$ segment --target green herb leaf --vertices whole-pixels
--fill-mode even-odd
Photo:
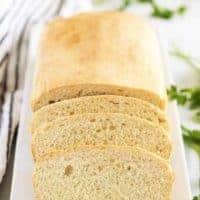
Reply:
[[[174,13],[175,12],[167,8],[163,8],[158,6],[159,5],[153,4],[152,5],[153,9],[152,16],[165,19],[169,19],[173,17]]]
[[[198,110],[195,114],[193,118],[196,122],[200,123],[200,87],[186,88],[187,89],[178,90],[175,86],[171,86],[171,88],[169,88],[167,92],[168,92],[169,99],[173,100],[177,100],[177,103],[180,105],[184,105],[187,103],[190,109],[196,109]],[[186,54],[174,46],[172,51],[170,51],[170,54],[177,57],[185,62],[190,66],[195,69],[199,74],[200,72],[200,60],[198,60]]]
[[[200,123],[200,111],[196,112],[194,116],[193,115],[193,120],[198,123]]]
[[[188,105],[190,109],[194,110],[196,111],[193,118],[196,122],[200,123],[200,87],[196,87],[183,89],[178,89],[176,86],[172,85],[168,90],[167,88],[167,93],[170,100],[176,100],[179,105]]]
[[[186,6],[183,5],[178,8],[175,10],[173,10],[168,8],[164,8],[158,5],[155,1],[156,0],[153,0],[149,1],[151,5],[153,10],[152,15],[152,16],[164,19],[168,19],[172,18],[175,14],[179,14],[183,15],[186,11],[187,10]]]
[[[184,6],[180,6],[177,10],[177,13],[181,15],[185,13],[187,11],[187,7],[183,5]]]
[[[175,14],[179,14],[182,15],[186,12],[187,8],[187,7],[183,5],[178,8],[175,10],[174,10],[167,8],[162,7],[158,5],[155,1],[156,0],[137,0],[137,2],[142,3],[149,3],[151,6],[153,11],[152,12],[152,16],[159,18],[165,19],[169,19],[173,17]],[[131,4],[133,0],[122,0],[120,7],[117,9],[120,11],[122,11],[128,8]],[[96,4],[100,4],[106,1],[104,0],[93,0],[93,3]]]
[[[132,2],[132,0],[122,0],[122,4],[121,5],[118,9],[119,11],[123,11],[124,10],[128,7],[129,7]]]
[[[181,127],[183,132],[184,136],[188,137],[189,135],[190,139],[192,139],[197,142],[200,142],[200,130],[191,130],[189,129],[184,126]]]
[[[195,109],[200,108],[200,87],[193,87],[195,88],[191,88],[189,91],[190,94],[189,105],[191,109]]]
[[[200,200],[200,194],[197,196],[193,197],[193,200]]]
[[[181,127],[182,129],[184,142],[195,151],[196,151],[196,152],[200,157],[200,130],[191,130],[187,128],[184,126]]]
[[[170,100],[176,100],[179,105],[185,105],[187,103],[190,109],[200,109],[200,87],[196,87],[183,89],[178,89],[176,86],[172,85],[167,91],[168,96]]]
[[[185,92],[181,92],[181,90],[178,90],[176,86],[174,85],[172,85],[168,90],[167,88],[167,93],[170,100],[176,100],[179,105],[185,105],[188,100],[189,97],[188,96]]]

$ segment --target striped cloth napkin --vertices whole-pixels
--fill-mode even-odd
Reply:
[[[24,79],[27,62],[27,56],[26,54],[29,47],[29,40],[31,28],[34,24],[47,21],[57,15],[68,16],[77,12],[91,10],[90,1],[76,0],[67,0],[69,1],[61,0],[25,0],[27,1],[19,0],[11,1],[7,7],[0,14],[0,85],[0,183],[6,171],[6,169],[10,156],[10,152],[14,136],[17,132],[18,123],[20,114],[21,100],[24,84]]]

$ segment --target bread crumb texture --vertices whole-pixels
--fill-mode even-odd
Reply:
[[[55,103],[43,107],[34,113],[32,118],[31,125],[31,131],[34,132],[36,128],[40,126],[44,123],[53,121],[55,119],[62,117],[85,113],[121,113],[126,114],[131,116],[135,116],[140,118],[145,119],[168,130],[169,128],[168,122],[165,113],[155,106],[145,101],[136,98],[110,95],[102,95],[100,96],[92,96],[76,98]]]
[[[77,147],[83,145],[104,145],[135,146],[141,147],[157,154],[165,159],[169,159],[171,155],[172,148],[171,143],[168,132],[161,127],[157,126],[152,123],[142,119],[135,117],[131,117],[127,115],[116,113],[87,113],[89,114],[76,115],[58,119],[52,122],[47,123],[37,129],[33,135],[32,142],[32,149],[33,155],[36,160],[42,159],[45,154],[56,151],[61,151]]]
[[[173,176],[170,167],[167,162],[154,155],[139,148],[117,147],[111,147],[105,147],[85,148],[68,153],[61,153],[55,157],[50,157],[45,161],[36,163],[36,165],[33,176],[33,181],[35,192],[35,196],[36,200],[79,200],[95,200],[110,199],[114,200],[118,199],[145,200],[170,200],[170,194],[173,181]]]

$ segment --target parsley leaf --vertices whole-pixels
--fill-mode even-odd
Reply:
[[[190,109],[196,109],[200,108],[200,87],[194,87],[192,88],[188,88],[180,90],[180,92],[185,93],[183,94],[187,95],[188,99],[188,101]]]
[[[173,100],[177,100],[177,103],[180,105],[184,105],[187,103],[190,109],[196,109],[197,111],[194,116],[193,118],[196,122],[200,123],[200,87],[198,86],[199,87],[188,88],[179,90],[176,86],[170,86],[172,87],[167,90],[169,98],[169,99]],[[170,54],[182,60],[193,68],[199,73],[200,73],[200,60],[198,60],[186,54],[176,47],[175,48],[174,46],[172,51],[170,51]]]
[[[200,123],[200,111],[196,112],[193,118],[193,120],[197,122],[198,123]]]
[[[168,90],[167,88],[167,93],[170,100],[176,100],[179,105],[188,105],[190,109],[195,110],[196,112],[193,118],[196,122],[200,122],[200,87],[196,87],[183,89],[178,89],[176,86],[172,85]]]
[[[191,130],[187,128],[184,126],[181,127],[182,129],[184,142],[195,151],[196,151],[196,152],[200,157],[200,130]]]
[[[165,19],[169,19],[172,18],[175,13],[174,11],[167,8],[160,7],[154,3],[151,4],[153,9],[152,16]]]
[[[187,8],[185,5],[182,5],[175,10],[174,10],[167,8],[162,7],[157,4],[155,0],[138,0],[138,2],[145,3],[149,3],[151,6],[153,11],[152,12],[152,16],[159,18],[165,19],[169,19],[173,17],[176,14],[182,15],[186,12]]]
[[[167,88],[167,93],[170,100],[176,100],[179,105],[185,105],[188,100],[189,97],[188,97],[187,93],[183,92],[180,90],[174,85],[172,85],[168,90]]]
[[[193,197],[193,200],[200,200],[200,194],[197,196]]]
[[[155,3],[155,1],[153,0],[151,2],[152,10],[153,8],[152,16],[164,19],[168,19],[172,18],[175,14],[180,14],[178,15],[182,14],[181,15],[185,13],[187,9],[187,7],[183,5],[182,5],[175,10],[170,9],[168,8],[164,8]]]
[[[185,13],[187,11],[187,7],[183,5],[184,6],[180,6],[177,10],[177,13],[181,15]]]
[[[118,9],[119,11],[123,11],[124,10],[128,7],[129,7],[132,2],[132,0],[122,0],[122,4],[121,5]]]
[[[183,89],[178,89],[176,86],[172,85],[167,91],[168,96],[170,100],[176,100],[179,105],[185,105],[187,103],[190,109],[200,109],[200,87],[196,87]]]
[[[174,10],[167,8],[162,7],[157,4],[155,0],[137,0],[137,2],[142,3],[149,3],[152,8],[152,13],[150,14],[154,17],[165,19],[169,19],[173,17],[176,14],[182,15],[186,12],[187,8],[185,5],[182,5],[175,10]],[[120,11],[122,11],[126,9],[130,6],[133,1],[134,0],[120,0],[122,1],[120,7],[117,9]],[[93,0],[93,3],[98,4],[102,3],[106,0]]]

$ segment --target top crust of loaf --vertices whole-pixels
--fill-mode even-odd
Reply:
[[[149,23],[143,18],[126,13],[106,11],[108,12],[102,12],[82,14],[65,19],[63,18],[58,18],[49,23],[46,27],[42,36],[40,44],[35,76],[32,99],[32,107],[34,111],[51,102],[81,96],[109,94],[131,96],[137,97],[150,102],[158,106],[163,109],[166,103],[166,97],[160,52],[155,35]]]

